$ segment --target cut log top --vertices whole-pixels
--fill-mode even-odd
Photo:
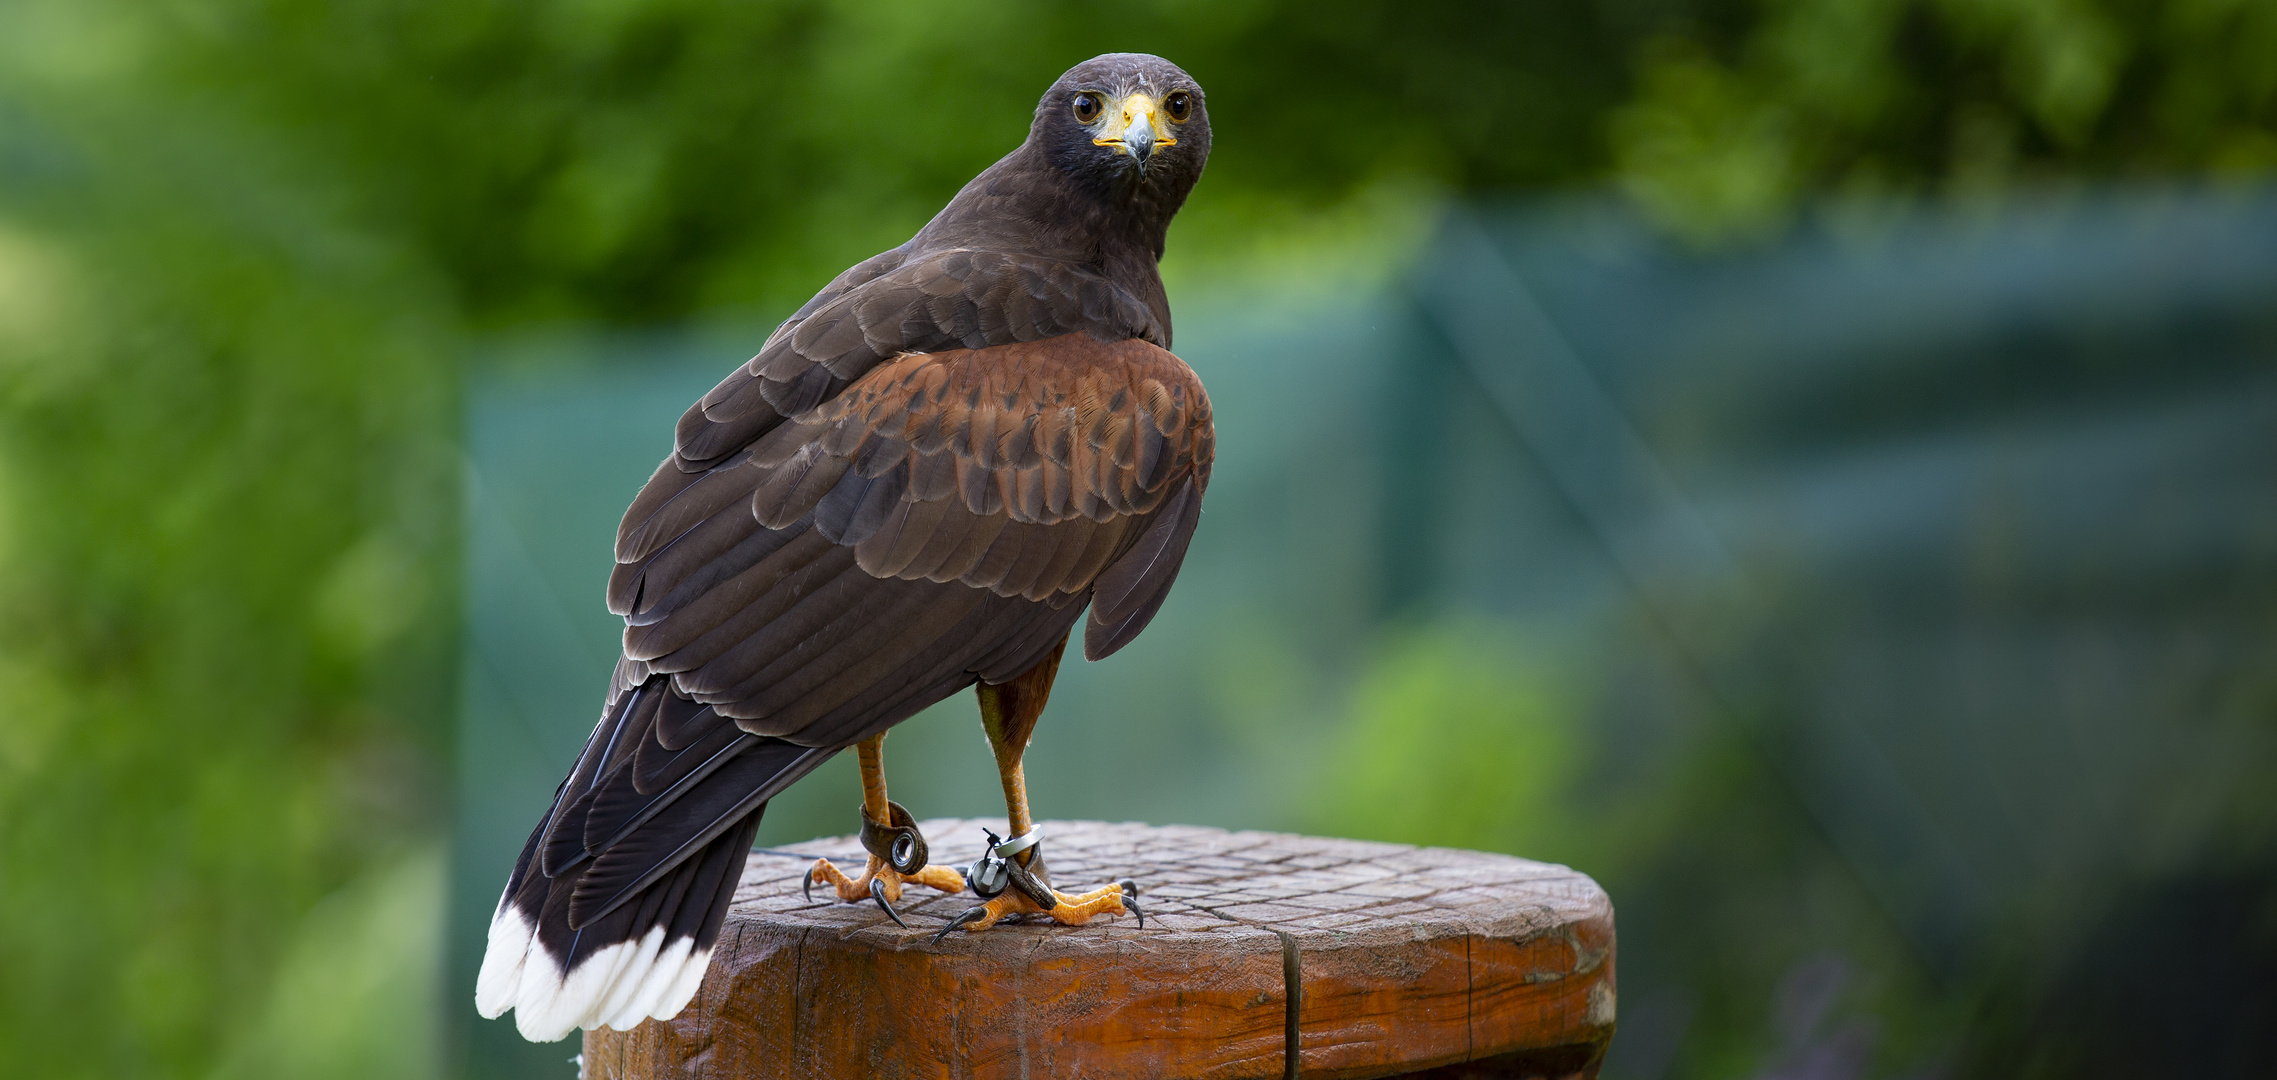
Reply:
[[[701,992],[676,1020],[585,1035],[585,1076],[618,1080],[676,1077],[1383,1077],[1446,1069],[1431,1076],[1591,1077],[1614,1028],[1614,911],[1592,880],[1571,869],[1496,854],[1267,833],[1088,822],[1045,822],[1044,851],[1054,885],[1071,893],[1130,876],[1140,883],[1146,926],[1125,915],[1069,929],[1037,917],[931,943],[933,932],[976,899],[910,887],[898,906],[910,929],[895,926],[873,903],[843,903],[820,887],[812,904],[801,898],[801,877],[817,855],[857,872],[865,855],[851,836],[753,853]],[[1004,833],[1003,819],[950,819],[922,823],[937,862],[962,863],[981,851],[983,825]]]

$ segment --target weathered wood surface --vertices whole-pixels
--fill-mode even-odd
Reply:
[[[1255,832],[1083,822],[1047,822],[1044,850],[1055,885],[1071,892],[1130,875],[1141,883],[1146,927],[1125,916],[1075,928],[1015,922],[931,944],[932,932],[975,899],[912,888],[900,907],[911,929],[897,927],[871,903],[804,902],[799,879],[815,854],[857,868],[863,852],[848,836],[753,855],[700,994],[677,1020],[585,1035],[585,1076],[618,1080],[672,1077],[953,1078],[971,1077],[1222,1078],[1287,1076],[1289,946],[1298,967],[1298,1070],[1307,1078],[1404,1076],[1593,1077],[1615,1020],[1614,927],[1611,902],[1589,878],[1571,869],[1492,854]],[[980,851],[982,824],[1004,832],[1002,819],[923,822],[937,862],[965,862]]]

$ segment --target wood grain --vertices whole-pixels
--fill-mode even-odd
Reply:
[[[703,989],[678,1019],[585,1035],[585,1076],[621,1080],[673,1077],[958,1078],[972,1077],[1237,1078],[1287,1076],[1284,934],[1300,966],[1299,1073],[1308,1076],[1593,1077],[1615,1022],[1614,915],[1606,894],[1578,871],[1495,854],[1266,833],[1087,822],[1048,822],[1045,848],[1055,885],[1071,891],[1130,875],[1142,884],[1146,928],[1125,917],[1074,928],[1019,922],[930,944],[932,931],[975,900],[917,890],[905,895],[903,931],[872,905],[802,900],[799,878],[816,854],[858,865],[863,852],[850,836],[753,853]],[[939,862],[977,855],[983,824],[1003,832],[1002,820],[966,819],[922,823]]]

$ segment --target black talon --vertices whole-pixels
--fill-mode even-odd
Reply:
[[[810,866],[802,878],[802,893],[806,902],[812,903],[811,885],[815,868]]]
[[[1138,929],[1144,927],[1145,917],[1143,909],[1138,901],[1139,891],[1137,884],[1131,879],[1120,879],[1116,884],[1123,894],[1122,900],[1125,905],[1136,917]]]
[[[881,909],[898,925],[907,930],[907,926],[889,902],[885,894],[882,879],[876,877],[872,877],[869,890],[871,895]]]
[[[937,945],[951,932],[973,922],[977,922],[987,916],[987,909],[985,905],[969,908],[952,919],[939,930],[932,940],[932,944]]]

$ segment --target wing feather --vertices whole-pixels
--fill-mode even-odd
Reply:
[[[886,591],[864,588],[871,580],[859,570],[849,550],[834,546],[757,605],[765,617],[754,620],[740,616],[731,622],[734,632],[757,626],[722,648],[710,648],[728,638],[726,625],[658,663],[661,669],[675,672],[674,685],[689,696],[714,705],[733,716],[734,688],[788,649],[827,626],[833,617],[859,618],[864,613],[852,610],[852,604],[864,594]],[[691,662],[703,656],[701,664]]]
[[[684,471],[697,469],[823,402],[878,364],[902,354],[997,347],[1087,332],[1103,341],[1133,338],[1169,346],[1167,321],[1143,299],[1095,271],[1056,260],[957,248],[912,259],[898,248],[848,270],[776,331],[756,356],[725,379],[684,415],[677,429],[675,463]]]
[[[1086,659],[1097,660],[1112,654],[1142,631],[1160,606],[1174,582],[1199,519],[1201,497],[1200,484],[1185,484],[1154,516],[1139,540],[1100,575],[1092,612],[1085,636]]]
[[[772,560],[753,571],[757,578],[748,584],[755,596],[708,630],[699,624],[682,627],[676,618],[665,621],[636,640],[628,627],[626,656],[647,661],[658,672],[683,672],[701,668],[783,616],[801,596],[845,571],[851,563],[844,551],[806,528],[796,544],[787,545],[778,562]],[[699,631],[693,639],[681,644],[681,637],[691,631]]]

